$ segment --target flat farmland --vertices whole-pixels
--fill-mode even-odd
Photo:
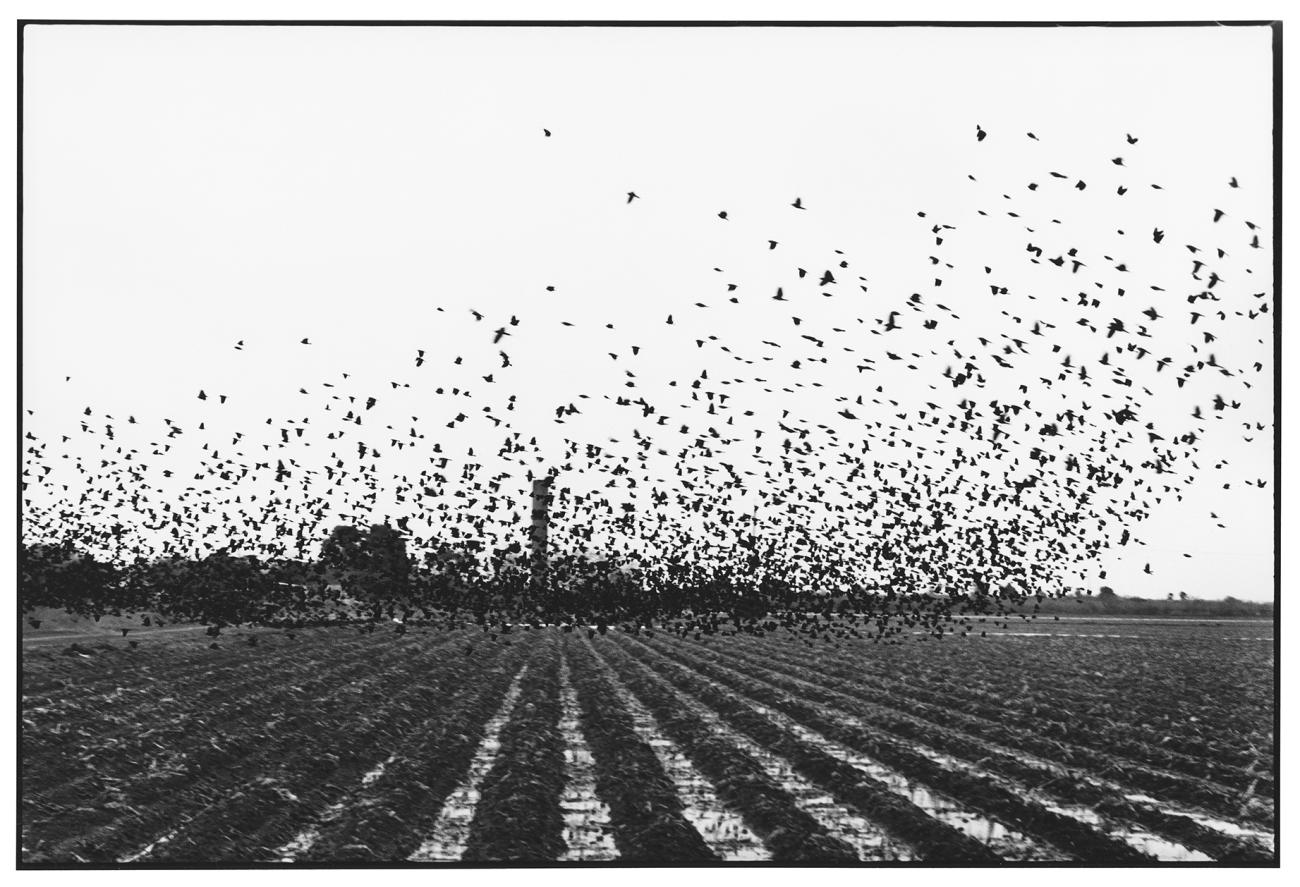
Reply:
[[[1272,622],[1050,619],[941,640],[916,634],[897,644],[790,634],[710,636],[518,628],[492,639],[480,630],[319,628],[226,630],[219,639],[181,633],[26,646],[22,673],[21,860],[28,864],[80,864],[567,862],[715,863],[1024,862],[1273,861],[1275,816]]]

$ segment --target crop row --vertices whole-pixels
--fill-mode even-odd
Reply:
[[[1024,680],[1018,691],[1009,693],[1005,677],[1015,674],[1004,660],[999,664],[1005,680],[1001,686],[981,682],[982,669],[936,666],[911,670],[910,693],[946,705],[960,704],[966,712],[1010,724],[1023,726],[1048,739],[1068,740],[1071,744],[1089,746],[1152,765],[1218,781],[1242,789],[1256,777],[1251,768],[1266,761],[1263,756],[1222,740],[1224,735],[1237,735],[1241,717],[1232,719],[1233,730],[1207,735],[1200,721],[1207,713],[1202,707],[1197,714],[1175,712],[1165,685],[1148,695],[1140,693],[1127,674],[1122,695],[1094,673],[1065,672],[1060,679],[1044,674],[1044,655],[1024,664],[1033,681]],[[1140,696],[1143,718],[1118,720],[1106,714],[1115,710],[1117,694],[1130,705]],[[1167,651],[1145,649],[1145,671]],[[1271,780],[1261,780],[1260,793],[1271,794]],[[862,663],[860,658],[831,657],[836,661]],[[1036,686],[1051,685],[1049,697],[1037,690]],[[1249,667],[1235,662],[1230,668],[1236,672]],[[1168,676],[1185,682],[1185,671]],[[1116,646],[1113,652],[1121,654],[1130,647]],[[1225,686],[1211,692],[1224,693]],[[1232,702],[1215,702],[1226,707]]]
[[[234,796],[204,810],[149,858],[180,861],[264,858],[296,833],[299,822],[335,799],[417,728],[432,711],[437,711],[460,687],[452,661],[433,661],[423,680],[414,686],[405,686],[396,669],[390,669],[351,710],[333,718],[319,720],[304,736],[300,730],[297,746],[287,754],[246,773],[253,778]]]
[[[173,721],[179,708],[192,702],[197,695],[219,693],[264,680],[269,660],[286,670],[286,679],[304,668],[319,668],[321,664],[355,662],[355,654],[378,647],[373,638],[340,637],[336,645],[289,642],[257,648],[193,649],[197,644],[163,646],[133,651],[103,645],[90,656],[64,655],[45,650],[24,652],[25,661],[40,673],[26,672],[23,689],[23,713],[26,738],[24,753],[29,756],[47,748],[59,752],[87,737],[107,739],[128,713],[131,726],[145,730]],[[63,675],[52,687],[44,677],[52,672]],[[177,659],[193,667],[172,669],[171,663]],[[37,693],[28,685],[40,683],[47,689]]]
[[[609,861],[618,859],[620,855],[614,838],[611,809],[598,792],[595,756],[582,728],[581,708],[573,682],[573,672],[566,655],[562,654],[560,674],[561,719],[559,727],[564,747],[565,784],[561,797],[561,812],[565,823],[563,835],[567,848],[558,861]]]
[[[1038,720],[1024,700],[1008,700],[1020,715],[1003,724],[991,699],[995,662],[949,691],[944,680],[970,654],[943,652],[903,678],[881,672],[892,661],[863,645],[815,655],[779,638],[731,637],[724,641],[536,631],[464,649],[465,632],[376,636],[333,630],[310,639],[216,651],[178,645],[175,650],[107,654],[98,662],[41,653],[26,661],[24,727],[22,834],[24,861],[201,863],[300,860],[313,863],[457,858],[475,862],[548,862],[584,854],[565,824],[589,837],[607,829],[606,852],[639,863],[710,862],[732,853],[700,824],[721,821],[686,804],[679,757],[715,805],[778,862],[850,863],[859,859],[912,858],[945,864],[1068,858],[1107,863],[1137,862],[1185,848],[1227,862],[1269,862],[1273,850],[1213,818],[1272,824],[1272,805],[1187,771],[1195,759],[1178,753],[1161,758],[1130,733],[1117,754],[1105,745],[1088,681],[1065,684],[1065,696],[1087,729],[1067,743],[1051,737],[1060,714]],[[1224,784],[1238,778],[1232,767],[1210,771]],[[167,668],[168,654],[182,664],[174,679]],[[575,826],[584,808],[603,812]],[[581,765],[565,763],[579,749]]]
[[[979,763],[979,768],[1008,776],[1034,786],[1036,791],[1056,796],[1066,804],[1102,806],[1113,815],[1125,813],[1123,817],[1216,858],[1245,861],[1267,858],[1270,852],[1249,840],[1233,838],[1204,826],[1187,816],[1174,814],[1147,803],[1126,800],[1116,791],[1107,791],[1094,782],[1082,779],[1067,771],[1047,769],[1024,756],[1002,752],[997,747],[929,722],[902,718],[876,704],[875,694],[867,695],[850,682],[840,682],[797,665],[775,670],[773,656],[762,659],[729,647],[727,657],[696,647],[692,652],[714,663],[743,663],[749,676],[757,675],[770,685],[862,718],[873,727],[902,739],[927,745],[939,751]],[[692,655],[671,647],[668,652],[678,655]]]
[[[43,806],[54,810],[70,801],[113,791],[119,781],[147,773],[151,779],[178,784],[194,774],[182,764],[202,759],[214,733],[237,738],[245,732],[274,729],[276,713],[291,709],[298,700],[346,683],[384,663],[410,654],[402,648],[387,643],[378,649],[359,648],[335,657],[320,649],[309,653],[297,650],[246,657],[256,665],[236,682],[226,683],[216,674],[208,686],[178,686],[158,677],[141,683],[143,699],[127,700],[116,690],[90,701],[58,731],[24,722],[24,804],[34,817]],[[117,675],[119,682],[131,679],[132,675]]]
[[[256,646],[204,638],[196,634],[185,640],[148,641],[137,650],[107,643],[85,648],[78,654],[45,649],[24,651],[23,712],[27,753],[83,741],[84,737],[108,738],[128,713],[127,723],[149,730],[174,724],[198,695],[218,693],[263,681],[269,663],[286,670],[286,679],[310,663],[315,667],[359,661],[359,657],[393,648],[393,636],[345,633],[335,628],[335,644],[319,634],[267,640],[265,634]],[[447,632],[432,636],[434,642],[453,639]],[[60,675],[51,685],[50,674]]]
[[[852,847],[827,833],[826,829],[808,814],[798,808],[789,794],[769,777],[758,762],[709,729],[669,686],[612,642],[600,644],[600,654],[614,669],[623,683],[654,715],[661,729],[684,751],[699,770],[712,781],[720,799],[741,813],[747,826],[762,839],[778,862],[855,862],[858,858]]]
[[[1208,779],[1241,791],[1259,777],[1240,767],[1228,765],[1203,753],[1190,754],[1159,743],[1159,737],[1125,735],[1130,731],[1117,731],[1114,727],[1073,712],[1068,707],[1071,700],[1067,694],[1058,693],[1051,708],[1021,708],[1015,700],[974,698],[957,688],[931,689],[922,679],[907,684],[906,695],[919,701],[958,710],[972,717],[1024,729],[1045,740],[1061,742],[1118,758],[1128,758],[1141,764],[1173,771],[1200,779]],[[1272,795],[1272,781],[1266,777],[1260,780],[1257,790],[1262,794]],[[866,681],[867,685],[879,688],[883,682]]]
[[[472,663],[463,662],[460,682],[468,689],[421,730],[411,745],[401,750],[374,781],[352,794],[338,814],[319,826],[312,844],[302,858],[312,862],[404,860],[420,847],[423,838],[433,832],[446,803],[482,743],[488,722],[502,706],[512,682],[535,641],[526,636],[499,656],[489,655]]]
[[[987,649],[966,643],[930,646],[923,656],[908,648],[883,648],[849,644],[841,658],[856,663],[864,672],[874,667],[878,678],[889,680],[892,674],[907,672],[911,684],[937,689],[950,697],[982,702],[1004,710],[1000,720],[1031,723],[1036,728],[1066,736],[1081,719],[1096,720],[1109,733],[1245,770],[1257,764],[1271,766],[1272,659],[1269,645],[1232,645],[1199,636],[1172,638],[1163,634],[1136,641],[1132,639],[1004,640],[996,658],[987,655]],[[1182,687],[1184,692],[1169,694],[1170,684]]]
[[[828,654],[858,664],[863,675],[889,681],[894,674],[908,673],[910,682],[962,698],[1006,706],[1007,718],[1051,719],[1067,727],[1080,716],[1100,719],[1116,730],[1196,756],[1203,756],[1244,768],[1254,759],[1254,753],[1222,741],[1224,736],[1239,736],[1244,725],[1253,734],[1267,733],[1270,709],[1271,660],[1267,647],[1256,643],[1240,651],[1240,656],[1226,656],[1222,643],[1200,638],[1157,637],[1136,642],[1127,639],[1001,640],[994,658],[984,646],[967,642],[928,645],[922,654],[913,644],[891,647],[849,643]],[[1184,693],[1168,694],[1171,681],[1186,689]],[[792,646],[775,638],[774,646]]]
[[[1009,790],[997,781],[975,773],[948,769],[926,756],[878,731],[870,731],[835,718],[789,694],[761,681],[688,655],[680,655],[694,670],[761,703],[782,712],[834,741],[868,755],[914,777],[928,786],[1034,834],[1041,835],[1054,845],[1083,859],[1113,862],[1137,861],[1146,858],[1124,842],[1100,833],[1076,820],[1054,812]],[[689,678],[704,687],[709,683],[643,646],[646,655],[658,655],[665,669],[675,669],[683,679]],[[803,693],[801,698],[812,698],[810,694]]]
[[[465,682],[466,671],[463,661],[454,656],[438,655],[429,659],[410,657],[403,667],[384,670],[384,681],[357,708],[337,718],[322,721],[305,735],[300,735],[292,753],[247,773],[252,777],[239,794],[204,811],[150,858],[171,861],[228,861],[271,858],[276,850],[296,835],[302,822],[346,794],[376,763],[403,749],[414,737],[436,725],[440,713],[473,690]],[[409,668],[421,666],[420,681],[409,681]]]
[[[148,770],[117,780],[106,800],[78,809],[57,824],[56,840],[28,847],[51,857],[105,861],[136,858],[255,859],[264,840],[268,846],[298,818],[383,755],[372,746],[398,740],[452,684],[454,658],[443,655],[445,644],[426,649],[404,644],[391,646],[340,679],[338,673],[304,685],[280,684],[267,672],[268,693],[244,701],[252,714],[229,731],[221,722],[189,724],[182,748],[170,748],[168,767]],[[404,678],[408,669],[429,665],[426,679],[414,688]],[[104,818],[87,823],[85,816]]]
[[[896,794],[885,784],[847,763],[820,750],[780,727],[714,683],[698,679],[688,671],[662,661],[650,663],[670,684],[698,699],[719,714],[724,721],[759,744],[789,761],[799,773],[827,791],[840,802],[856,809],[911,846],[926,860],[941,862],[987,862],[998,859],[987,847],[965,834],[938,821],[909,801]]]
[[[36,706],[55,704],[78,711],[83,701],[113,691],[140,692],[140,688],[160,679],[181,690],[227,680],[240,672],[255,671],[265,655],[247,655],[251,652],[276,656],[350,656],[353,651],[389,640],[389,636],[357,631],[345,633],[338,627],[297,629],[291,632],[245,631],[238,635],[223,634],[214,639],[197,632],[180,636],[142,634],[140,648],[131,648],[117,640],[83,647],[90,659],[68,653],[57,644],[24,650],[23,692],[26,703]],[[438,631],[439,638],[449,634]]]
[[[560,796],[565,785],[564,746],[558,727],[561,714],[558,641],[552,634],[542,642],[530,661],[522,684],[520,698],[503,732],[498,759],[486,777],[462,858],[468,861],[555,861],[565,850],[563,817],[560,811]]]
[[[592,750],[595,766],[597,792],[610,808],[614,840],[622,860],[649,863],[657,861],[687,862],[716,860],[699,833],[683,817],[683,804],[654,751],[638,735],[628,712],[618,699],[616,688],[600,668],[588,644],[567,634],[563,648],[571,667],[570,678],[579,702],[582,733]]]
[[[604,678],[613,695],[611,702],[627,713],[636,735],[655,753],[664,771],[672,781],[676,795],[682,802],[684,816],[701,836],[714,855],[723,860],[768,861],[773,855],[735,809],[722,802],[710,780],[692,763],[688,755],[662,731],[653,714],[622,683],[616,673],[604,659],[595,654],[590,661]],[[770,756],[766,762],[759,758],[767,774],[786,786],[790,779],[778,773],[779,763]]]
[[[989,703],[974,709],[957,687],[946,687],[942,690],[925,690],[916,685],[923,683],[910,672],[907,684],[862,678],[851,660],[833,657],[820,657],[815,661],[787,647],[746,646],[765,661],[773,658],[841,676],[859,689],[911,711],[919,711],[915,703],[930,705],[927,711],[948,713],[971,733],[994,722],[1018,743],[1034,742],[1034,750],[1071,766],[1099,766],[1111,773],[1122,767],[1124,779],[1136,778],[1146,790],[1159,791],[1166,787],[1186,798],[1189,786],[1201,786],[1219,796],[1221,813],[1236,807],[1239,794],[1255,782],[1258,794],[1271,797],[1274,785],[1270,775],[1221,766],[1212,761],[1166,751],[1161,746],[1124,737],[1122,728],[1089,715],[1079,715],[1070,729],[1047,719],[1045,710],[1039,712],[1043,717],[1016,716],[1014,711],[999,719],[997,707]],[[1062,706],[1068,704],[1069,694],[1062,690]],[[1134,778],[1134,770],[1147,772]],[[1158,772],[1163,767],[1177,772]],[[1048,749],[1056,749],[1059,754],[1051,755]]]
[[[1046,739],[1032,729],[1010,726],[966,714],[949,705],[912,698],[916,691],[910,689],[905,693],[894,684],[862,678],[850,665],[819,658],[816,662],[788,651],[761,649],[750,655],[771,664],[792,663],[799,668],[816,668],[820,684],[935,725],[966,733],[1000,745],[1031,753],[1045,760],[1071,767],[1109,774],[1110,778],[1172,800],[1202,805],[1222,815],[1235,816],[1241,804],[1239,796],[1225,788],[1203,779],[1152,769],[1097,750]],[[923,726],[908,727],[906,721],[898,721],[890,730],[925,730]],[[745,649],[743,642],[735,646]]]
[[[82,742],[61,759],[55,754],[30,754],[24,747],[24,845],[38,859],[51,852],[54,858],[114,859],[129,840],[119,829],[144,842],[173,817],[165,810],[184,797],[203,807],[227,788],[234,765],[266,753],[294,730],[311,730],[313,713],[302,709],[303,699],[313,699],[325,712],[344,704],[355,692],[379,680],[379,668],[403,658],[401,650],[388,650],[368,661],[359,658],[325,668],[314,678],[301,684],[281,681],[272,661],[264,663],[264,681],[258,692],[242,700],[241,716],[229,722],[212,718],[202,709],[185,704],[164,727],[142,729],[119,742],[116,730],[106,737],[80,725],[74,728]],[[159,721],[148,709],[142,712],[126,710],[119,715],[123,728],[138,719],[152,725]]]

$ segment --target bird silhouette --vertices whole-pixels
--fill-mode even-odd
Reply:
[[[897,262],[918,258],[905,275],[870,250],[851,249],[816,205],[755,199],[724,229],[657,192],[655,212],[679,221],[705,259],[670,292],[631,289],[618,312],[583,278],[555,297],[536,266],[511,267],[521,297],[421,313],[393,336],[394,359],[365,369],[346,345],[323,337],[311,355],[336,365],[256,380],[294,405],[253,416],[247,396],[222,380],[243,377],[257,350],[196,371],[180,388],[185,412],[110,399],[68,407],[50,435],[23,437],[24,538],[112,553],[116,596],[171,565],[197,588],[271,587],[274,575],[295,591],[265,592],[271,617],[215,595],[169,618],[209,620],[213,645],[225,626],[342,622],[395,627],[361,639],[418,646],[420,622],[484,618],[484,636],[462,650],[497,649],[531,619],[619,629],[671,624],[689,638],[722,632],[788,632],[819,643],[868,630],[882,644],[914,631],[969,632],[968,619],[1007,614],[1033,591],[1059,592],[1072,574],[1098,575],[1197,479],[1258,490],[1258,472],[1211,457],[1224,435],[1244,451],[1271,421],[1258,384],[1266,363],[1243,342],[1272,340],[1272,294],[1258,293],[1260,233],[1237,224],[1253,191],[1242,185],[1225,211],[1218,177],[1185,215],[1144,203],[1141,172],[1157,149],[1076,149],[1052,172],[1053,137],[975,147],[958,127],[953,156],[979,151],[981,169],[950,171],[963,202],[910,209],[895,225]],[[389,531],[405,545],[403,580],[373,593],[378,612],[359,604],[321,549],[352,523],[363,540]],[[532,482],[553,476],[551,555],[544,576],[534,579],[527,526]],[[865,620],[821,619],[829,588]],[[1036,158],[1000,172],[985,160],[1013,147]],[[547,361],[580,366],[553,390],[543,384]],[[1166,232],[1193,257],[1171,262]],[[237,352],[256,336],[236,326]]]

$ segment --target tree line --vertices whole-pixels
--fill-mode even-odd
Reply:
[[[929,594],[895,594],[888,586],[809,592],[807,579],[786,572],[790,563],[754,555],[744,568],[703,571],[692,563],[647,565],[611,556],[559,554],[543,565],[532,563],[519,543],[488,554],[475,539],[438,544],[417,557],[409,553],[405,534],[388,524],[340,525],[331,530],[315,560],[267,559],[223,549],[198,558],[171,556],[122,562],[100,559],[69,541],[24,545],[21,558],[20,609],[55,608],[90,617],[154,614],[167,621],[227,625],[297,625],[336,621],[378,621],[496,624],[500,622],[634,624],[686,617],[706,632],[727,624],[772,631],[784,620],[851,613],[861,617],[950,632],[953,619],[972,614],[1006,615],[1033,601],[1020,592],[975,581],[970,591],[947,590]]]

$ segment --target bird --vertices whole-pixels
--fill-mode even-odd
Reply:
[[[627,203],[630,204],[634,199],[638,199],[639,195],[632,191],[628,191],[627,194]]]
[[[537,287],[557,291],[530,262],[510,271],[518,291],[464,312],[439,306],[438,331],[459,355],[429,343],[363,370],[342,342],[328,371],[296,367],[291,381],[259,376],[268,394],[300,392],[288,406],[239,420],[246,398],[216,394],[187,418],[146,402],[77,404],[23,438],[24,532],[115,554],[111,570],[160,570],[175,559],[239,577],[240,552],[250,553],[250,588],[285,570],[305,600],[292,606],[294,623],[321,625],[332,614],[356,632],[422,606],[430,623],[478,618],[473,606],[443,608],[450,598],[483,603],[485,657],[503,654],[507,623],[564,622],[580,643],[585,624],[644,637],[647,623],[689,644],[722,632],[788,634],[799,641],[903,643],[911,631],[967,634],[977,615],[1008,616],[1023,595],[998,598],[1000,581],[1054,594],[1072,571],[1097,576],[1194,482],[1259,486],[1241,460],[1217,459],[1215,436],[1252,445],[1253,425],[1230,427],[1269,412],[1258,390],[1274,295],[1252,293],[1252,252],[1234,247],[1257,230],[1211,224],[1211,196],[1171,222],[1158,208],[1085,191],[1101,172],[1128,162],[1105,148],[1072,152],[1071,162],[1027,189],[1015,165],[947,169],[976,213],[930,204],[897,221],[898,237],[919,247],[875,257],[833,241],[834,218],[784,217],[777,194],[773,229],[704,227],[691,244],[706,260],[680,269],[681,286],[618,309],[592,291],[577,322],[537,310]],[[409,585],[375,593],[379,611],[361,613],[324,579],[321,545],[336,522],[388,527],[405,545]],[[556,481],[550,584],[532,585],[525,540],[530,482],[553,468]],[[550,368],[530,365],[525,339],[567,366],[561,395],[535,409]],[[1124,230],[1189,241],[1194,265],[1158,262],[1154,246]],[[873,619],[821,619],[826,588],[840,589]],[[636,593],[620,601],[612,571],[597,574],[587,556],[613,551]],[[413,614],[388,633],[363,630],[358,640],[408,644],[423,630]],[[208,595],[213,625],[245,626],[233,596]],[[754,285],[786,303],[815,302],[796,316],[742,297]],[[932,288],[968,294],[955,312],[919,286],[897,290],[915,272]],[[202,387],[237,369],[222,338],[220,361],[200,375]],[[552,317],[566,331],[557,343],[533,336],[536,319]],[[656,341],[637,325],[641,308],[666,318]],[[1037,167],[1051,171],[1052,144],[1030,133]],[[751,575],[781,590],[781,607],[766,606]],[[424,335],[424,314],[414,315],[391,342]],[[606,590],[570,596],[585,612],[562,612],[560,588]],[[692,209],[655,204],[687,228]],[[492,343],[465,330],[494,317]],[[1006,225],[1030,229],[1023,239],[1004,247]],[[793,239],[785,226],[812,219],[819,224]],[[939,576],[957,595],[926,596]],[[312,359],[329,359],[335,343],[326,337]],[[890,602],[913,601],[914,613],[889,612]],[[506,335],[518,336],[514,357],[501,349]],[[916,253],[918,268],[888,266]],[[1169,306],[1186,297],[1188,316]]]

